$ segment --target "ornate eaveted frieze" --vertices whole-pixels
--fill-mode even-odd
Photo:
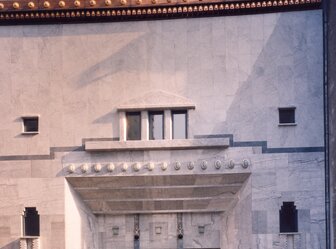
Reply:
[[[222,171],[225,170],[229,172],[234,169],[243,171],[247,169],[252,165],[249,159],[242,159],[238,160],[228,159],[209,159],[207,160],[184,161],[158,162],[110,162],[88,163],[87,162],[81,163],[68,163],[64,164],[64,168],[68,175],[76,174],[77,175],[98,174],[129,173],[142,173],[153,172],[156,168],[156,172],[165,172],[170,167],[171,171],[176,172],[189,172],[187,171],[194,172],[198,170],[202,172]]]
[[[282,11],[313,9],[321,7],[321,0],[281,0],[259,1],[226,1],[204,0],[166,0],[164,1],[150,0],[58,0],[49,1],[47,0],[0,1],[0,24],[18,24],[43,23],[64,22],[62,23],[72,22],[115,21],[172,18],[182,17],[180,18],[203,16],[231,15]]]

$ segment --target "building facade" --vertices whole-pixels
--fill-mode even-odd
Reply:
[[[327,249],[325,181],[325,151],[323,13],[319,2],[302,1],[284,4],[279,2],[195,3],[147,3],[121,3],[122,7],[109,2],[70,3],[35,3],[3,3],[0,19],[5,24],[20,24],[0,27],[1,102],[0,149],[0,248],[99,249],[158,249],[192,249],[196,248],[217,249],[252,248]],[[260,10],[243,12],[247,6]],[[89,23],[105,20],[114,22]]]

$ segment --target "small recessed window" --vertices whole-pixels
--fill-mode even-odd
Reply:
[[[295,207],[294,202],[283,202],[283,204],[279,212],[280,220],[280,233],[289,233],[298,232],[298,218],[296,206]]]
[[[26,134],[33,133],[38,133],[39,129],[39,119],[36,115],[36,117],[22,117],[23,123],[23,133],[28,133]]]
[[[152,140],[156,140],[163,139],[164,137],[164,115],[162,111],[158,111],[160,112],[149,112],[148,119],[149,117],[149,139]]]
[[[141,138],[141,113],[139,112],[128,112],[130,113],[126,113],[127,131],[127,135],[126,139],[129,140],[140,140]]]
[[[287,108],[279,108],[279,124],[295,124],[295,107],[289,107]]]
[[[38,213],[35,207],[26,207],[24,212],[23,219],[23,223],[24,227],[23,228],[23,232],[24,236],[39,236],[40,234],[40,218]]]
[[[186,139],[187,137],[187,111],[183,110],[183,111],[178,110],[180,111],[172,111],[172,117],[173,139]]]

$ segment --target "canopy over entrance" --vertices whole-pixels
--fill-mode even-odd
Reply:
[[[210,174],[176,175],[114,176],[80,177],[68,177],[67,180],[79,194],[84,202],[89,206],[94,214],[123,214],[146,213],[197,212],[219,212],[228,210],[233,205],[237,199],[237,194],[251,173],[227,173],[225,174]]]

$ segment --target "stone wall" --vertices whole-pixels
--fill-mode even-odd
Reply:
[[[65,227],[63,227],[63,236],[65,239],[65,248],[80,249],[95,249],[99,248],[99,239],[98,235],[99,231],[98,224],[98,220],[96,216],[92,214],[91,210],[83,203],[82,198],[78,194],[66,181],[65,184]],[[53,243],[50,244],[53,246]]]
[[[229,210],[223,214],[185,215],[183,221],[186,227],[185,245],[189,247],[256,248],[282,248],[288,238],[279,235],[278,213],[283,201],[295,201],[299,214],[299,232],[293,240],[300,249],[325,248],[324,192],[323,121],[323,76],[322,15],[320,10],[311,11],[257,15],[157,21],[73,25],[11,26],[0,30],[0,66],[7,70],[1,70],[0,113],[0,188],[1,192],[0,219],[0,248],[17,248],[22,228],[20,219],[24,207],[36,206],[41,216],[41,245],[45,248],[102,248],[111,246],[129,248],[133,246],[132,219],[128,216],[93,215],[78,196],[64,180],[67,160],[92,163],[103,159],[120,160],[124,157],[140,161],[149,161],[154,158],[169,158],[175,154],[181,158],[185,156],[184,151],[126,153],[118,158],[110,154],[86,152],[82,144],[84,138],[119,138],[119,124],[117,107],[131,101],[140,101],[150,92],[163,91],[172,95],[185,98],[197,106],[189,114],[189,137],[193,138],[202,135],[227,135],[232,140],[229,149],[211,151],[211,158],[220,155],[248,157],[252,164],[252,174],[239,193],[239,201]],[[153,248],[151,224],[160,223],[168,232],[163,244],[167,249],[175,245],[175,214],[141,217],[144,248]],[[22,116],[40,114],[40,133],[36,135],[22,135]],[[278,126],[278,107],[296,106],[296,126]],[[199,220],[211,229],[211,239],[207,241],[195,232]],[[115,224],[119,224],[121,237],[114,238],[110,230]],[[198,158],[209,156],[201,151],[197,151]]]
[[[119,137],[119,125],[116,107],[134,99],[140,99],[150,91],[160,90],[185,97],[196,104],[196,110],[190,112],[190,136],[209,134],[233,134],[236,141],[267,141],[270,147],[300,147],[323,146],[323,106],[321,85],[323,80],[322,61],[322,16],[320,10],[311,11],[243,16],[137,22],[72,25],[14,26],[0,30],[0,66],[7,69],[0,72],[1,83],[0,104],[7,107],[1,110],[0,155],[25,155],[48,154],[51,146],[80,146],[83,138]],[[21,135],[22,128],[21,115],[40,114],[40,134],[35,136]],[[296,106],[296,127],[278,127],[278,107]]]

